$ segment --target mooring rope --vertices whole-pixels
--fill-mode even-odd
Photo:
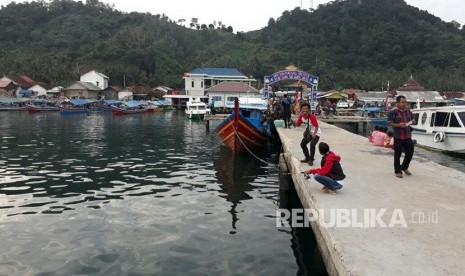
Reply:
[[[238,138],[241,143],[245,148],[253,157],[262,162],[270,166],[275,166],[275,164],[270,163],[265,160],[264,160],[260,158],[251,151],[245,144],[242,140],[234,125],[234,122],[232,122],[232,126],[235,133],[235,134]],[[231,118],[229,118],[229,121],[231,121]]]

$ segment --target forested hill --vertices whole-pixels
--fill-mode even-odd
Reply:
[[[181,26],[175,21],[165,16],[139,13],[124,13],[96,0],[89,0],[85,3],[68,0],[55,0],[50,2],[13,3],[0,8],[0,74],[27,74],[37,81],[66,85],[78,79],[80,74],[95,69],[109,76],[111,85],[121,85],[125,75],[127,85],[168,85],[178,88],[183,86],[182,73],[197,67],[235,67],[247,75],[260,79],[291,64],[320,77],[320,90],[351,87],[369,90],[380,90],[389,79],[394,86],[402,84],[412,74],[424,87],[441,91],[465,91],[465,30],[455,23],[447,23],[428,13],[407,5],[403,0],[351,0],[330,2],[311,12],[297,8],[291,11],[286,11],[276,21],[271,18],[266,28],[248,33],[232,33],[233,27],[197,26],[193,28]]]

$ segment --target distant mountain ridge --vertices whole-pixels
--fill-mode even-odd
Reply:
[[[198,67],[225,67],[236,68],[248,76],[261,80],[264,76],[283,69],[287,65],[292,64],[320,78],[320,89],[356,88],[368,90],[381,90],[388,80],[394,85],[401,85],[411,74],[426,88],[441,91],[465,91],[465,30],[453,23],[446,23],[424,11],[408,5],[402,0],[358,0],[334,1],[323,5],[311,12],[297,8],[291,11],[286,11],[276,20],[270,19],[267,27],[256,31],[233,34],[230,28],[215,29],[211,26],[196,30],[180,26],[166,16],[137,13],[124,13],[96,0],[89,0],[85,3],[68,0],[55,0],[51,2],[12,3],[0,9],[0,74],[27,74],[37,81],[66,85],[78,79],[79,74],[95,69],[110,77],[110,85],[122,85],[124,77],[128,85],[166,85],[177,88],[183,86],[182,74]]]

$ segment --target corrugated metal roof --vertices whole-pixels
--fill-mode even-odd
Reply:
[[[32,80],[32,79],[27,76],[23,75],[19,76],[11,77],[8,78],[10,79],[16,83],[17,83],[24,89],[28,89],[36,84],[36,82]]]
[[[407,102],[415,102],[419,99],[422,102],[444,102],[444,98],[436,91],[397,91],[397,95],[402,95],[406,97]]]
[[[243,82],[230,82],[224,81],[219,84],[206,89],[207,92],[220,92],[227,93],[225,92],[244,93],[258,93],[257,89]]]
[[[222,76],[235,77],[248,78],[242,73],[234,68],[197,68],[189,72],[189,74],[200,74],[210,76]]]
[[[414,80],[412,76],[411,76],[409,80],[396,90],[401,91],[425,91],[425,88],[421,86],[418,82]]]
[[[401,91],[397,90],[397,96],[402,95],[406,97],[407,102],[416,102],[418,98],[421,101],[425,100],[425,102],[444,102],[443,97],[436,91]],[[372,91],[370,92],[357,92],[356,95],[359,100],[364,101],[369,101],[376,100],[381,101],[386,98],[386,92],[380,91]],[[395,97],[391,97],[389,101],[395,100]]]
[[[0,88],[4,88],[11,84],[14,84],[14,82],[9,80],[3,80],[5,81],[0,81]]]
[[[98,91],[102,90],[101,88],[91,83],[87,82],[76,81],[76,82],[69,86],[65,88],[62,89],[65,90],[75,90],[84,89],[92,91]]]

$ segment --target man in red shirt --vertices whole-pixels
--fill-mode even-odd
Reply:
[[[303,151],[305,158],[300,162],[307,163],[313,165],[316,144],[318,143],[321,133],[316,116],[310,113],[310,107],[308,103],[303,103],[297,121],[292,120],[293,126],[300,126],[303,122],[305,125],[305,130],[303,139],[301,141],[300,145]],[[308,143],[310,143],[310,154],[307,147],[307,146]]]

